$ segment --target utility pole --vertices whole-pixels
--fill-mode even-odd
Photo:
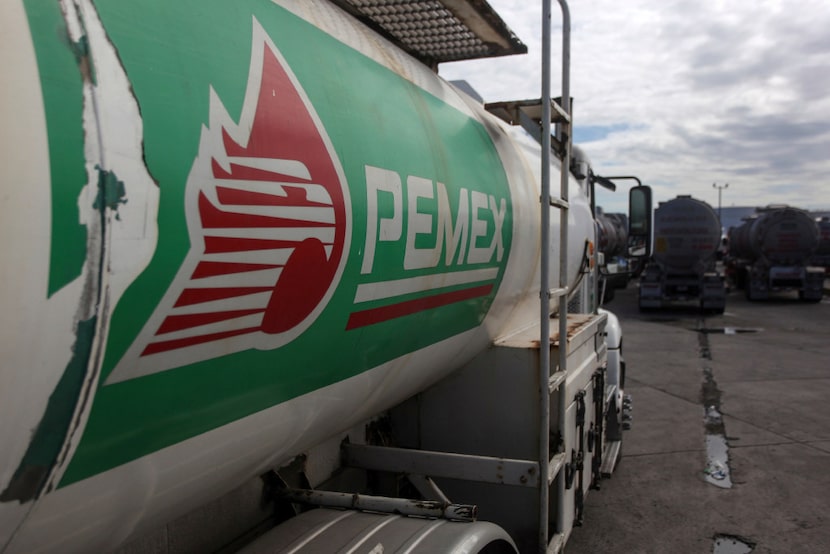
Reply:
[[[712,186],[718,190],[718,217],[721,222],[722,226],[721,209],[721,205],[722,189],[728,188],[729,184],[727,183],[723,185],[718,185],[714,182]]]

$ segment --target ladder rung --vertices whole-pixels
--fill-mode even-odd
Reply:
[[[551,375],[549,381],[549,390],[551,393],[558,389],[565,380],[567,375],[566,371],[557,371]]]
[[[548,294],[549,298],[556,298],[567,295],[570,289],[566,286],[567,287],[563,287],[553,288],[548,290]]]
[[[549,200],[549,204],[560,209],[565,210],[569,210],[569,204],[567,201],[557,197],[551,196]]]
[[[558,122],[563,123],[570,122],[570,116],[563,108],[559,103],[561,100],[561,98],[552,99],[551,106],[551,118],[552,122]]]
[[[565,452],[561,452],[554,455],[551,459],[549,463],[548,470],[548,484],[550,485],[554,480],[563,467],[565,462],[566,456]]]

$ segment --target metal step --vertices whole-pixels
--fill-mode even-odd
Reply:
[[[554,455],[550,460],[548,468],[548,484],[550,485],[564,466],[566,458],[566,454],[563,452]]]
[[[549,390],[551,394],[558,389],[564,382],[567,376],[567,372],[563,371],[557,371],[551,375],[549,381]]]
[[[548,545],[546,550],[546,554],[558,554],[563,551],[564,546],[565,542],[565,537],[564,533],[556,533],[552,538]]]
[[[561,297],[567,295],[569,291],[569,287],[565,286],[566,287],[562,287],[552,288],[548,290],[548,294],[550,298],[554,298]]]
[[[615,469],[616,464],[622,445],[622,440],[610,441],[607,443],[607,447],[603,455],[603,459],[600,471],[602,477],[610,477]]]
[[[565,200],[558,197],[550,196],[549,200],[549,204],[560,209],[565,210],[569,210],[569,202]]]

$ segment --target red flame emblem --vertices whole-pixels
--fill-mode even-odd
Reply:
[[[110,383],[250,348],[268,349],[282,346],[303,332],[322,311],[342,273],[350,224],[346,209],[348,191],[343,173],[329,139],[311,104],[279,51],[255,20],[251,68],[244,105],[238,123],[233,121],[212,89],[210,126],[202,130],[200,151],[188,179],[185,201],[191,249],[169,290],[132,347],[110,376]]]

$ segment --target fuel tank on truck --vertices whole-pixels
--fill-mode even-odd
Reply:
[[[714,259],[721,239],[721,226],[716,212],[705,202],[684,195],[660,204],[655,212],[654,227],[654,249],[653,258],[668,271],[676,272],[703,273]]]
[[[787,206],[769,206],[756,209],[756,213],[748,218],[730,233],[729,252],[732,257],[750,261],[763,260],[770,264],[783,265],[805,265],[819,245],[819,229],[817,224],[807,211]]]
[[[540,151],[533,140],[497,120],[422,64],[327,1],[180,2],[63,0],[58,2],[10,1],[0,4],[0,60],[9,78],[0,97],[0,178],[4,193],[0,231],[6,239],[0,270],[2,312],[0,405],[0,552],[109,551],[132,535],[163,524],[419,392],[454,371],[498,337],[538,320],[540,257]],[[569,248],[577,254],[595,239],[589,202],[572,179],[568,225]],[[567,279],[575,290],[582,259],[570,256]],[[557,235],[559,211],[553,209],[551,233]],[[550,271],[557,276],[559,255],[553,254]]]

